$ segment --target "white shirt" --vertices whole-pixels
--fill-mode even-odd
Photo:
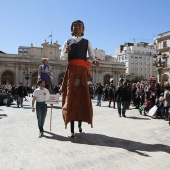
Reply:
[[[96,61],[94,51],[89,40],[88,41],[88,51],[89,59],[88,60],[92,62],[95,61]],[[64,43],[63,47],[61,51],[60,59],[63,60],[68,60],[68,53],[65,53],[67,45],[67,39]],[[73,36],[72,38],[73,38],[78,42],[83,38],[81,37],[77,37]]]
[[[47,101],[48,100],[50,95],[48,89],[44,88],[42,91],[40,88],[38,88],[34,90],[33,95],[35,98],[36,96],[36,101],[41,102]]]

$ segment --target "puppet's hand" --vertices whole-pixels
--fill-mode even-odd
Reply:
[[[68,53],[71,49],[71,45],[67,45],[65,53]]]

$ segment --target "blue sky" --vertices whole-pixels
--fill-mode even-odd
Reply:
[[[84,38],[87,38],[91,43],[93,48],[103,49],[107,55],[115,55],[115,47],[126,42],[139,42],[137,41],[153,42],[153,39],[160,33],[165,32],[170,30],[170,14],[169,10],[170,2],[169,0],[71,0],[21,0],[0,0],[0,13],[1,11],[0,19],[1,23],[0,28],[0,50],[12,54],[17,54],[18,48],[20,46],[30,46],[31,42],[35,46],[41,46],[45,39],[50,42],[50,38],[48,38],[52,29],[53,38],[53,42],[56,41],[62,46],[65,40],[71,37],[71,33],[70,28],[72,21],[79,19],[83,21],[85,25],[85,33]]]

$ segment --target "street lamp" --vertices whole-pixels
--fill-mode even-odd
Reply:
[[[27,87],[28,85],[28,81],[31,75],[31,70],[29,73],[28,70],[27,70],[22,73],[24,74],[26,81],[27,79]]]
[[[167,66],[167,58],[170,57],[166,54],[163,54],[159,52],[158,54],[153,56],[154,65],[153,63],[153,65],[159,68],[156,70],[158,70],[159,78],[159,83],[161,79],[162,83],[164,81],[162,76],[161,76],[163,73],[163,68]]]

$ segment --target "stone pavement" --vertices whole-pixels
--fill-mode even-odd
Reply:
[[[96,102],[97,101],[93,100],[94,111],[93,128],[89,127],[91,126],[84,122],[82,127],[84,133],[80,134],[78,133],[77,122],[75,128],[76,138],[72,139],[69,137],[70,133],[70,125],[65,130],[61,112],[61,103],[53,107],[52,114],[52,129],[50,133],[50,114],[51,110],[49,107],[45,125],[46,132],[44,138],[38,138],[38,130],[36,117],[35,113],[31,112],[31,98],[29,96],[28,101],[24,101],[24,108],[17,108],[15,103],[10,107],[0,106],[0,170],[85,170],[155,170],[170,170],[170,127],[167,122],[163,120],[153,119],[149,117],[140,115],[136,109],[127,110],[127,118],[118,117],[117,109],[108,108],[108,102],[102,102],[102,107],[95,106]]]

